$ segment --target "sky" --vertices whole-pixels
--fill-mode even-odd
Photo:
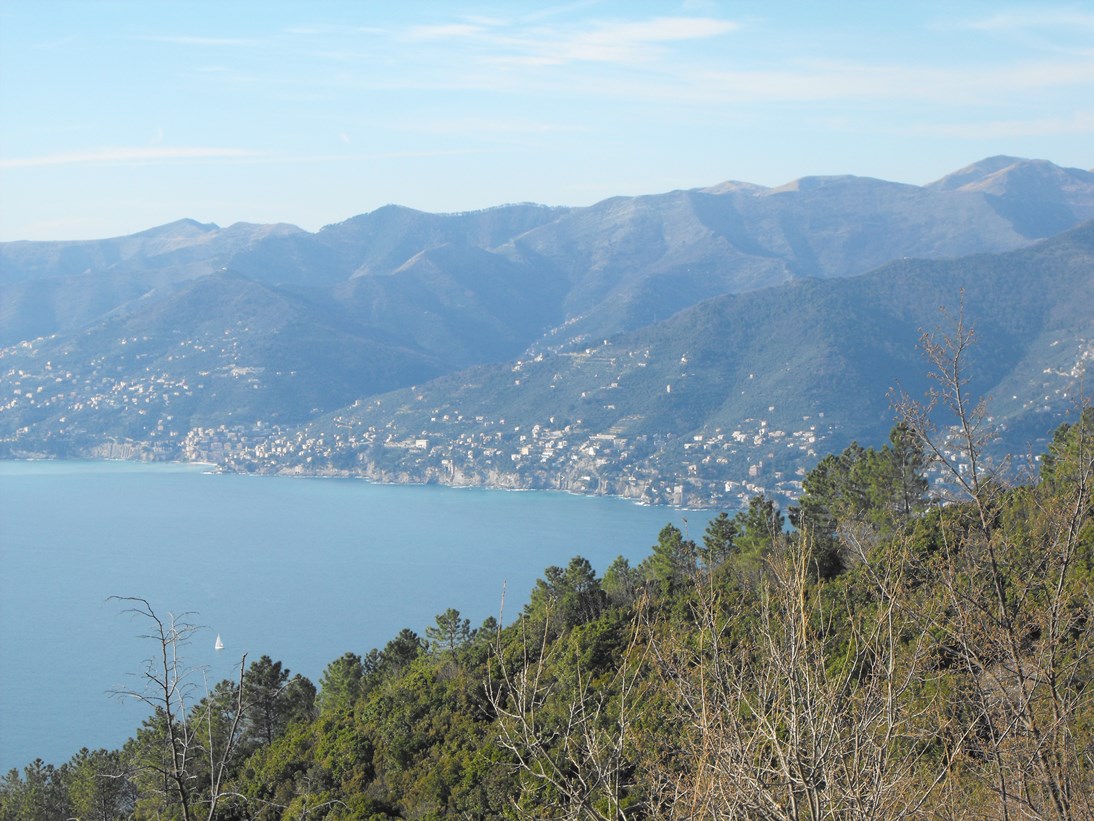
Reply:
[[[310,231],[392,203],[432,212],[475,210],[512,202],[583,206],[612,196],[650,194],[735,180],[775,187],[804,176],[851,174],[922,185],[991,155],[1006,154],[1087,169],[1094,167],[1094,2],[716,2],[499,2],[172,0],[0,0],[0,240],[90,239],[124,235],[183,218],[220,224],[289,222]]]

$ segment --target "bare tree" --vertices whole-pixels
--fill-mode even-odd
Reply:
[[[154,643],[154,655],[145,661],[139,676],[143,686],[114,691],[118,697],[135,699],[151,709],[152,714],[143,731],[138,733],[138,742],[149,742],[139,753],[138,766],[153,775],[164,802],[176,803],[184,821],[195,821],[202,816],[212,820],[225,793],[228,770],[244,717],[244,669],[246,654],[240,660],[238,683],[217,689],[197,700],[201,690],[196,679],[198,670],[186,664],[180,653],[199,628],[185,620],[187,614],[160,616],[146,599],[138,597],[111,597],[115,600],[131,603],[127,612],[148,624],[148,632],[140,636]]]
[[[1079,742],[1080,721],[1091,719],[1092,625],[1094,617],[1089,581],[1082,582],[1083,564],[1090,561],[1089,533],[1091,480],[1094,475],[1090,427],[1078,425],[1070,480],[1053,488],[1044,483],[1019,489],[1010,487],[1002,470],[990,466],[985,451],[994,434],[983,401],[973,402],[968,393],[967,354],[975,336],[959,313],[953,333],[924,334],[922,345],[932,368],[934,386],[923,403],[903,396],[899,406],[902,416],[940,466],[957,497],[938,500],[938,530],[944,543],[937,567],[945,602],[928,625],[952,652],[969,723],[977,730],[970,751],[989,765],[964,767],[974,782],[992,794],[992,803],[984,809],[985,817],[1070,819],[1089,816],[1092,811],[1091,751]],[[940,412],[948,414],[945,425],[935,421]]]
[[[931,712],[931,700],[913,699],[928,677],[924,639],[906,643],[910,616],[899,606],[905,562],[898,548],[877,565],[870,606],[825,607],[810,566],[811,548],[805,535],[774,545],[753,595],[727,589],[705,573],[697,579],[692,615],[698,641],[680,640],[678,631],[651,626],[651,647],[674,711],[678,752],[651,757],[670,766],[661,776],[663,814],[672,818],[843,819],[916,818],[944,772],[945,763],[931,762],[918,742]],[[849,618],[848,624],[834,624],[836,618]]]
[[[637,666],[630,658],[635,654],[637,634],[632,634],[631,644],[609,681],[593,681],[590,673],[582,668],[578,651],[563,665],[557,655],[567,652],[563,641],[551,641],[549,613],[535,639],[523,633],[518,660],[507,659],[499,639],[485,691],[497,719],[500,746],[512,755],[523,778],[521,794],[513,803],[521,817],[617,821],[638,817],[639,809],[627,800],[633,785],[633,763],[630,757],[631,723],[640,685]],[[530,619],[522,618],[522,630],[528,627]]]

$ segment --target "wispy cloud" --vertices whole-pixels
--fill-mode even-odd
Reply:
[[[555,65],[576,62],[605,63],[645,63],[661,55],[661,45],[710,38],[730,33],[738,29],[738,24],[729,20],[706,17],[665,17],[641,21],[603,22],[586,29],[558,28],[533,29],[500,39],[497,43],[509,53],[497,58],[499,62],[534,65]]]
[[[1027,120],[1001,120],[970,123],[939,123],[919,125],[905,131],[914,136],[922,136],[967,139],[1004,139],[1066,136],[1084,134],[1094,134],[1094,112],[1081,112],[1069,118],[1034,118]]]
[[[592,130],[588,125],[560,123],[519,119],[469,117],[451,119],[431,117],[427,119],[400,121],[400,128],[417,133],[440,134],[454,136],[468,136],[477,138],[501,136],[506,137],[533,135],[576,133],[586,133]]]
[[[888,65],[826,61],[816,61],[793,68],[775,71],[753,70],[695,72],[689,88],[682,88],[680,93],[691,99],[752,102],[918,101],[955,105],[961,104],[986,105],[1015,94],[1066,88],[1094,83],[1094,60],[1031,61],[1020,64],[988,65],[973,68],[903,65]]]
[[[413,40],[433,40],[457,38],[474,36],[485,32],[484,26],[465,23],[462,24],[422,25],[413,27],[408,30],[406,36]]]
[[[251,39],[191,36],[185,35],[146,35],[135,38],[144,41],[190,46],[215,47],[235,47],[256,45],[257,41]]]
[[[1043,8],[1019,11],[1013,9],[999,12],[988,17],[970,21],[965,26],[970,29],[986,31],[1041,30],[1046,29],[1083,29],[1094,30],[1094,13],[1076,11],[1072,9]]]
[[[324,154],[277,156],[276,162],[285,164],[304,163],[326,163],[365,162],[378,160],[421,159],[444,157],[453,157],[489,153],[487,148],[446,148],[437,149],[368,152],[333,154]]]
[[[148,162],[200,159],[235,159],[265,157],[270,155],[264,153],[243,149],[216,147],[182,147],[149,146],[137,147],[106,148],[86,151],[59,153],[34,157],[0,158],[0,168],[10,169],[68,165]]]
[[[580,24],[550,24],[542,22],[544,14],[509,21],[498,18],[474,17],[451,23],[410,26],[397,35],[404,42],[444,42],[474,49],[479,59],[491,65],[546,66],[574,63],[645,63],[663,55],[665,46],[724,35],[739,29],[734,21],[711,17],[660,17],[634,21],[584,21]]]

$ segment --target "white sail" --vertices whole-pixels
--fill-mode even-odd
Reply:
[[[220,635],[218,634],[215,641],[215,650],[219,651],[224,648],[224,643],[223,643]]]

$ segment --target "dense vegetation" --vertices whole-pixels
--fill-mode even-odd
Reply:
[[[84,750],[59,767],[36,761],[0,782],[0,819],[113,819],[664,818],[1087,818],[1094,812],[1094,506],[1094,408],[1058,429],[1035,474],[1023,480],[983,459],[991,421],[967,399],[960,363],[969,337],[960,329],[928,350],[939,377],[928,407],[907,401],[887,444],[879,449],[854,445],[821,461],[808,475],[787,529],[778,506],[761,495],[736,516],[719,515],[698,542],[667,525],[640,565],[617,559],[600,579],[583,557],[546,570],[521,613],[504,626],[490,619],[476,630],[451,608],[420,636],[408,629],[363,657],[350,652],[328,665],[317,688],[267,657],[240,665],[239,677],[193,699],[181,653],[190,629],[138,599],[126,603],[146,620],[162,660],[144,669],[149,718],[121,750]],[[935,428],[938,408],[953,411],[953,424]]]

